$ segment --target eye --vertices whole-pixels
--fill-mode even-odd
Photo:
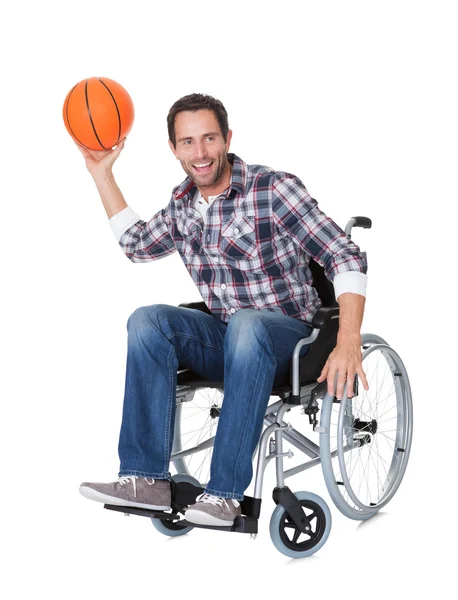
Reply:
[[[213,136],[209,136],[205,139],[207,139],[207,141],[213,141],[215,138]]]
[[[189,145],[191,142],[191,140],[186,140],[182,143],[185,145]]]

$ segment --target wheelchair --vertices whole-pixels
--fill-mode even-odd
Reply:
[[[412,440],[413,418],[411,388],[405,367],[399,355],[385,340],[375,334],[362,334],[362,360],[369,387],[367,392],[355,377],[353,397],[348,398],[345,387],[341,401],[328,393],[326,380],[318,385],[317,380],[330,353],[336,345],[339,320],[339,310],[332,285],[317,262],[310,260],[313,282],[323,304],[313,318],[313,332],[296,344],[287,374],[282,382],[272,389],[271,395],[280,398],[267,407],[264,419],[264,428],[253,457],[258,453],[253,496],[245,496],[241,502],[242,514],[229,527],[212,527],[186,522],[185,510],[204,490],[209,479],[211,456],[219,414],[224,396],[224,382],[208,380],[179,365],[177,376],[177,405],[171,462],[177,473],[172,476],[172,512],[106,505],[107,509],[151,518],[156,530],[168,536],[181,536],[196,527],[243,533],[256,537],[260,515],[264,472],[268,463],[274,458],[276,467],[276,485],[272,496],[276,506],[270,520],[270,537],[276,549],[290,558],[309,557],[322,547],[330,534],[332,519],[328,504],[319,495],[306,491],[293,492],[285,483],[285,479],[320,464],[329,494],[336,507],[348,518],[362,521],[370,519],[392,499],[402,481],[408,462]],[[311,440],[285,420],[286,413],[299,406],[316,440]],[[306,456],[308,460],[285,471],[284,458],[293,456],[292,450],[284,451],[284,443],[291,444]],[[371,220],[365,217],[353,217],[347,224],[345,232],[350,238],[352,227],[371,228]],[[178,305],[186,308],[211,313],[203,301]],[[300,356],[301,347],[309,345],[307,355]]]

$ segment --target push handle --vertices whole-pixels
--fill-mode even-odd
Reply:
[[[346,225],[345,232],[348,237],[351,237],[351,231],[353,227],[371,228],[372,222],[370,218],[362,216],[357,216],[351,218]]]
[[[370,218],[362,216],[357,216],[352,218],[355,219],[354,227],[371,228],[372,224],[372,222]]]

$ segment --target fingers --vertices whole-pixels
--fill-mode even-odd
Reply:
[[[354,391],[355,372],[348,369],[347,374],[347,397],[349,398],[353,397]]]
[[[335,394],[337,399],[340,400],[342,399],[345,384],[347,380],[346,373],[345,371],[340,372],[337,372],[337,385]],[[329,377],[328,379],[328,391],[329,389]]]
[[[117,145],[114,149],[111,150],[112,156],[115,160],[117,158],[124,147],[125,142],[127,138],[123,138]]]
[[[369,389],[368,383],[361,363],[354,365],[342,364],[336,363],[329,358],[323,368],[320,375],[317,379],[318,384],[327,379],[327,391],[329,395],[334,396],[340,400],[342,399],[345,385],[347,382],[347,397],[352,398],[355,392],[355,376],[358,375],[362,383],[365,390]]]
[[[124,147],[125,142],[127,139],[127,137],[123,137],[113,149],[101,150],[92,150],[87,148],[75,140],[73,140],[75,144],[85,158],[101,159],[102,158],[109,154],[113,156],[117,157]]]
[[[327,379],[327,393],[332,396],[336,395],[335,394],[336,382],[337,368],[329,358],[323,368],[321,373],[317,380],[318,384]]]
[[[74,142],[78,149],[83,155],[86,159],[90,155],[87,148],[86,148],[74,140]]]
[[[369,388],[369,387],[365,373],[362,367],[362,365],[360,365],[357,369],[357,373],[359,376],[363,384],[364,389],[367,391]]]
[[[74,140],[77,147],[86,159],[99,160],[99,159],[107,154],[107,151],[98,151],[90,149],[77,142]]]
[[[336,367],[334,366],[330,366],[327,376],[327,390],[328,394],[334,396],[336,393],[336,380],[338,376],[338,372]]]

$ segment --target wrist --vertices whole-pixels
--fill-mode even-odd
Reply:
[[[337,337],[337,344],[354,344],[361,345],[361,335],[359,331],[349,330],[339,330]]]
[[[93,176],[94,182],[96,183],[97,187],[107,185],[113,185],[115,182],[114,176],[111,169],[109,169],[98,173],[94,173]]]

